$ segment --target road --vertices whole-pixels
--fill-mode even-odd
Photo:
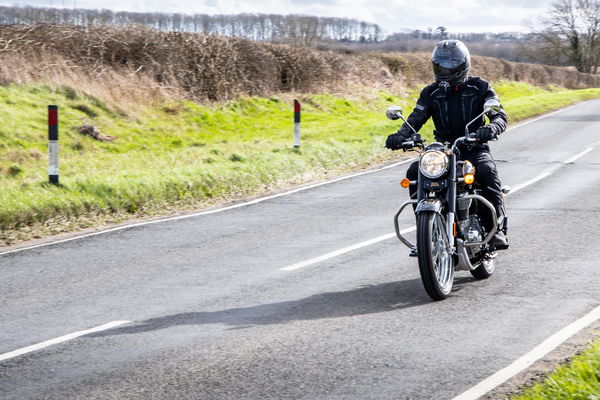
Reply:
[[[0,255],[0,355],[114,321],[132,321],[0,361],[0,398],[9,399],[450,399],[517,359],[556,332],[598,306],[600,299],[598,220],[600,212],[600,99],[583,103],[506,132],[492,147],[503,182],[519,189],[508,197],[511,249],[500,254],[495,275],[486,281],[474,281],[469,273],[458,272],[452,296],[443,302],[431,302],[421,285],[416,261],[396,238],[382,240],[290,271],[282,269],[393,232],[392,215],[408,194],[398,184],[409,164],[402,164],[223,211],[135,227],[51,245]],[[409,228],[413,223],[408,215],[401,224]]]

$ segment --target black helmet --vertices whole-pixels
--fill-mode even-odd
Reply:
[[[442,81],[446,82],[452,86],[458,85],[466,80],[471,65],[469,49],[459,40],[445,40],[438,43],[434,49],[432,55],[433,72],[437,81]]]

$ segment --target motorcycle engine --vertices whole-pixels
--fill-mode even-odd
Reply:
[[[463,232],[463,236],[467,242],[479,242],[483,240],[483,229],[481,223],[479,219],[476,215],[471,215],[468,222],[464,228]]]

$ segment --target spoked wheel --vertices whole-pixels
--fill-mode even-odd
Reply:
[[[478,267],[471,271],[471,273],[475,278],[480,279],[486,279],[490,277],[493,273],[495,269],[495,260],[497,253],[493,252],[494,253],[487,254],[481,262]]]
[[[433,212],[423,212],[418,215],[417,222],[417,249],[420,273],[425,290],[432,299],[437,300],[445,299],[450,293],[452,288],[454,275],[454,266],[451,253],[449,249],[448,237],[445,232],[445,220],[439,213]]]

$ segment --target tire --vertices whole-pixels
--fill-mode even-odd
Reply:
[[[445,219],[439,213],[433,212],[421,212],[417,218],[417,246],[418,260],[421,278],[427,294],[434,300],[442,300],[448,297],[452,289],[454,274],[454,265],[452,255],[448,250],[448,239],[445,233]]]
[[[491,256],[487,257],[480,263],[478,267],[473,270],[471,270],[471,274],[477,279],[486,279],[490,277],[493,273],[495,269],[495,259],[496,253],[493,253]]]

